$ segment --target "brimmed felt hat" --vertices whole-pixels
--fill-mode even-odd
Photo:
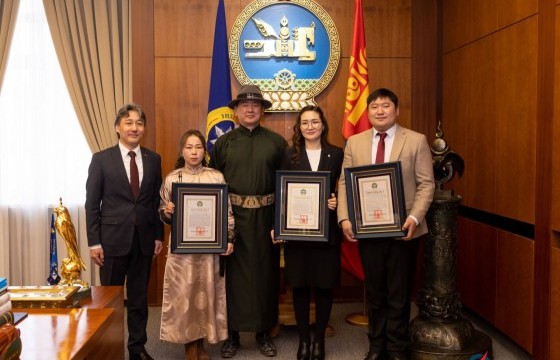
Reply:
[[[240,101],[245,100],[251,100],[260,101],[264,109],[268,109],[272,106],[271,102],[263,98],[262,92],[259,87],[255,85],[250,84],[248,85],[243,85],[237,94],[237,98],[231,101],[228,105],[229,108],[234,109]]]

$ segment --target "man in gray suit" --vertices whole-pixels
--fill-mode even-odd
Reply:
[[[128,348],[130,359],[152,359],[143,346],[147,343],[146,327],[148,315],[147,297],[148,283],[153,257],[159,254],[162,248],[163,225],[159,219],[158,211],[160,200],[159,191],[162,183],[161,172],[161,160],[158,154],[140,146],[144,134],[146,120],[144,112],[138,105],[128,104],[121,108],[116,115],[115,128],[119,140],[118,145],[94,154],[89,168],[86,186],[86,218],[88,241],[91,259],[100,267],[100,283],[105,286],[126,284],[127,295]]]
[[[400,126],[396,122],[399,114],[398,97],[391,90],[380,88],[371,93],[367,100],[368,118],[373,128],[353,136],[349,138],[345,148],[342,173],[339,182],[338,219],[344,235],[350,241],[356,241],[349,218],[344,170],[346,168],[388,161],[401,163],[406,210],[408,215],[402,227],[406,234],[403,238],[361,239],[358,244],[361,261],[364,269],[369,328],[368,336],[370,345],[369,350],[364,360],[407,360],[408,326],[410,314],[409,284],[410,266],[413,247],[409,241],[428,232],[424,217],[432,201],[435,187],[431,153],[425,136]]]

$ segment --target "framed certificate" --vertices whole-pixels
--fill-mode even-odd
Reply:
[[[345,168],[345,174],[348,208],[350,221],[352,222],[355,238],[405,237],[405,232],[401,230],[407,215],[405,205],[401,166],[400,162],[389,162],[380,164],[357,167]]]
[[[171,253],[177,254],[198,253],[221,253],[227,250],[228,204],[228,197],[227,184],[172,183],[172,200],[175,205],[175,212],[172,218],[171,241]]]
[[[276,174],[276,199],[275,238],[279,240],[328,242],[329,213],[327,203],[330,193],[330,171],[288,171],[278,170]]]

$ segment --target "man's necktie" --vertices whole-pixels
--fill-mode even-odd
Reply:
[[[387,133],[379,133],[377,134],[380,138],[378,143],[376,155],[375,164],[379,164],[384,162],[385,152],[385,138],[387,135]]]
[[[139,193],[139,173],[137,165],[135,159],[136,153],[133,151],[131,151],[128,153],[131,159],[130,162],[130,182],[133,194],[135,198],[137,198]]]

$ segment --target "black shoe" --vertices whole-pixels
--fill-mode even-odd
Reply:
[[[236,331],[229,331],[228,334],[228,338],[222,343],[221,350],[221,357],[224,358],[231,358],[235,356],[240,346],[239,335],[240,334]]]
[[[322,341],[315,341],[314,340],[312,349],[311,360],[323,360],[325,359],[324,340]]]
[[[385,359],[382,352],[381,351],[370,348],[364,359],[365,360],[385,360]]]
[[[300,340],[297,355],[297,360],[309,360],[310,358],[310,340],[308,337],[307,339],[302,341],[300,338]]]
[[[267,333],[257,333],[255,337],[256,340],[260,347],[260,351],[262,355],[269,357],[273,357],[277,355],[277,351],[272,339]]]
[[[129,351],[129,360],[154,360],[147,352],[145,349],[142,349],[141,352],[134,352],[130,353]]]

